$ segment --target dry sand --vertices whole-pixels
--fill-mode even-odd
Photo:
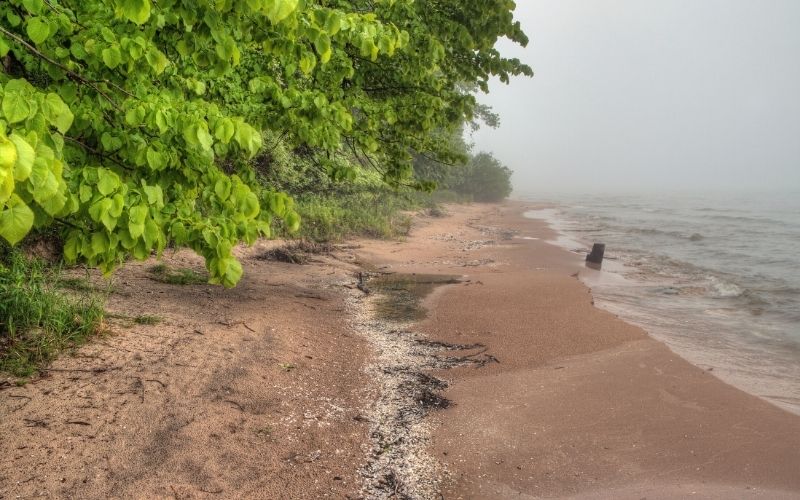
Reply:
[[[340,281],[352,281],[352,265],[330,258],[302,266],[253,259],[264,248],[254,248],[242,256],[246,274],[237,288],[230,290],[203,284],[180,286],[153,282],[147,269],[156,262],[132,263],[115,273],[108,310],[121,316],[158,315],[164,322],[154,326],[135,325],[129,320],[109,318],[109,333],[78,350],[73,356],[63,355],[43,377],[24,386],[0,390],[0,498],[33,497],[66,498],[338,498],[361,491],[360,474],[368,425],[358,413],[373,396],[362,368],[369,351],[364,340],[350,330]],[[171,266],[203,270],[200,258],[183,250],[164,259]]]
[[[554,234],[541,222],[521,218],[524,204],[453,206],[447,218],[418,217],[407,241],[363,241],[301,266],[253,259],[273,242],[242,252],[246,275],[238,288],[228,291],[206,285],[170,286],[149,279],[148,263],[128,265],[116,274],[108,309],[122,315],[154,314],[165,318],[158,326],[133,325],[125,319],[110,319],[108,334],[56,362],[44,376],[23,387],[0,386],[0,498],[30,497],[247,498],[396,497],[493,498],[800,498],[800,418],[721,382],[709,372],[690,365],[640,330],[593,306],[590,292],[574,275],[583,270],[580,258],[544,242]],[[388,322],[375,316],[375,294],[366,295],[356,288],[356,273],[364,266],[382,272],[463,275],[462,283],[439,286],[425,301],[429,316],[421,322]],[[185,251],[167,257],[170,266],[201,268],[200,260]],[[469,346],[467,350],[437,348],[436,342]],[[409,386],[409,381],[428,380],[429,386]],[[446,400],[419,389],[439,390]],[[450,385],[429,381],[426,372]]]

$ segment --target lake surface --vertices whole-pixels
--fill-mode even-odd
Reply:
[[[526,195],[521,199],[552,203],[554,208],[532,211],[526,216],[546,219],[562,235],[555,243],[575,252],[586,252],[594,241],[607,244],[602,273],[580,273],[592,290],[599,305],[644,328],[691,362],[712,370],[723,379],[792,411],[800,414],[800,193],[752,193],[748,194],[615,196]]]

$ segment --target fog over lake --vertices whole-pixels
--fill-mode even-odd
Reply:
[[[515,171],[514,184],[518,192],[551,191],[751,190],[800,190],[800,2],[793,0],[744,1],[740,0],[598,1],[519,1],[516,13],[531,41],[526,49],[505,42],[500,46],[504,55],[520,58],[534,68],[534,78],[516,78],[507,86],[494,81],[490,93],[479,98],[502,116],[499,129],[484,128],[472,135],[477,150],[489,150]]]

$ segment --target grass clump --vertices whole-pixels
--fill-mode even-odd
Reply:
[[[133,318],[133,323],[140,325],[155,325],[161,323],[162,319],[161,317],[153,315],[140,315]]]
[[[8,251],[0,260],[0,370],[21,377],[30,376],[53,359],[60,351],[83,344],[87,338],[99,330],[103,319],[103,309],[99,299],[92,297],[68,297],[54,288],[59,281],[58,272],[47,267],[42,260],[27,258],[17,251]]]
[[[340,194],[339,196],[317,195],[305,195],[298,198],[296,207],[303,221],[300,230],[300,236],[313,241],[340,241],[352,236],[360,236],[384,239],[390,239],[405,236],[409,233],[411,226],[411,217],[402,211],[420,208],[417,201],[388,190],[365,190]]]
[[[294,264],[307,264],[311,259],[311,255],[329,254],[333,250],[333,246],[328,243],[322,243],[305,240],[298,240],[300,241],[291,242],[275,248],[266,251],[256,257],[256,259],[282,262]]]
[[[202,284],[208,282],[208,277],[191,269],[184,268],[174,269],[162,263],[154,266],[149,269],[152,279],[164,283],[178,285]]]

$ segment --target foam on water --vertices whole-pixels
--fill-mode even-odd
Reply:
[[[599,305],[641,326],[693,363],[712,369],[718,376],[791,411],[800,413],[800,232],[800,195],[750,195],[732,196],[598,196],[582,198],[529,196],[529,200],[555,203],[559,208],[531,211],[525,216],[547,220],[560,236],[550,242],[577,253],[587,252],[593,242],[607,243],[603,271],[580,273],[592,290]]]

